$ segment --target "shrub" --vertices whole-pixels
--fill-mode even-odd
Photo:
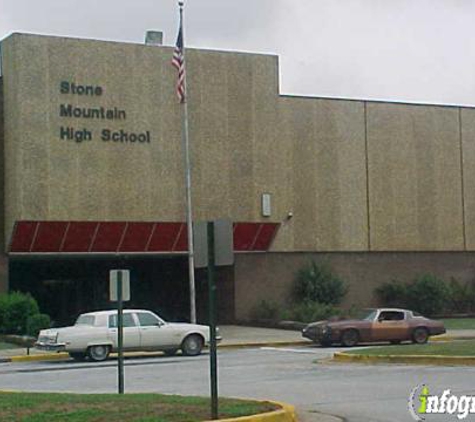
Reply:
[[[330,268],[325,264],[319,265],[312,260],[307,266],[298,271],[296,276],[293,295],[296,303],[309,302],[316,302],[329,305],[337,305],[341,302],[347,291],[347,287],[343,281],[331,272]]]
[[[450,292],[450,310],[459,313],[469,312],[475,309],[475,288],[474,283],[467,283],[463,284],[459,283],[455,278],[451,278],[449,286]]]
[[[279,307],[276,303],[264,300],[262,300],[259,304],[255,306],[251,312],[251,317],[256,320],[264,319],[271,320],[275,320],[279,318]]]
[[[384,284],[375,290],[381,301],[384,306],[401,307],[408,308],[428,316],[442,313],[446,310],[451,308],[453,295],[455,288],[454,284],[452,289],[444,281],[432,274],[425,274],[415,279],[413,282],[406,284],[396,281]],[[457,285],[458,293],[462,296],[467,292]]]
[[[27,323],[28,318],[39,313],[39,308],[37,302],[30,294],[26,294],[19,292],[12,292],[8,294],[0,296],[0,332],[7,334],[22,334],[26,333]]]
[[[50,317],[46,314],[38,313],[38,314],[30,316],[27,321],[27,326],[26,333],[28,336],[37,337],[40,330],[45,329],[50,327],[51,321]]]
[[[427,274],[421,276],[407,286],[407,294],[408,304],[411,309],[419,312],[424,315],[428,315],[441,314],[447,307],[450,302],[450,288],[444,281],[431,274]]]
[[[378,287],[375,291],[380,300],[385,306],[394,307],[403,307],[407,306],[407,285],[398,281],[394,280]]]
[[[307,323],[327,319],[333,316],[339,315],[339,310],[332,305],[326,304],[310,301],[304,301],[304,302],[295,304],[291,306],[288,310],[286,310],[283,316],[285,320],[286,319]]]

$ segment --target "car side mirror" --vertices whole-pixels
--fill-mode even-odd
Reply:
[[[379,321],[377,322],[383,322],[384,320],[384,318],[380,316],[379,316],[377,320]]]

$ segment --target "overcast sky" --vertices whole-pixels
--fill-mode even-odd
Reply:
[[[281,93],[311,96],[376,99],[413,102],[458,104],[475,106],[475,39],[473,32],[475,21],[475,1],[467,0],[187,0],[185,10],[186,45],[190,47],[246,51],[278,54],[280,58]],[[163,30],[165,45],[174,45],[178,21],[177,0],[0,0],[0,38],[14,32],[25,32],[142,43],[146,29]]]

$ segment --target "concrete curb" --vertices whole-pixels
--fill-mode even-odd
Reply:
[[[339,362],[352,362],[373,364],[376,363],[404,363],[422,365],[456,365],[475,366],[475,356],[453,356],[431,355],[373,355],[351,354],[343,352],[335,352],[333,356],[333,360]]]
[[[0,358],[0,363],[19,362],[39,361],[60,360],[69,359],[69,354],[64,352],[58,353],[38,354],[19,356],[15,356]],[[246,343],[240,343],[219,345],[217,349],[233,349],[257,347],[277,347],[294,346],[311,345],[312,343],[308,341],[292,341],[294,342],[284,341],[281,342],[278,341],[274,342]],[[126,357],[133,357],[161,355],[161,352],[127,352],[123,355]]]
[[[270,412],[247,416],[235,418],[219,419],[219,421],[226,422],[296,422],[298,421],[295,410],[295,406],[284,403],[272,401],[263,401],[265,402],[274,404],[282,408]],[[211,421],[205,421],[208,422],[213,422]]]

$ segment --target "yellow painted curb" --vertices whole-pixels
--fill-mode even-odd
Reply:
[[[219,421],[226,422],[297,422],[295,407],[291,405],[284,403],[272,401],[263,401],[263,403],[272,403],[282,408],[280,409],[269,412],[259,414],[240,417],[237,418],[219,419]],[[211,421],[204,421],[207,422],[213,422]]]
[[[438,342],[443,341],[441,342],[455,341],[470,340],[474,340],[475,338],[474,336],[467,335],[467,336],[460,335],[456,336],[445,335],[441,335],[441,336],[432,337],[430,338],[430,342]]]
[[[10,359],[11,362],[20,362],[33,361],[56,360],[61,360],[70,358],[68,353],[56,353],[54,354],[40,354],[34,355],[16,356],[12,356]]]
[[[432,355],[373,355],[351,354],[340,352],[335,352],[333,358],[333,360],[340,362],[349,362],[372,363],[384,362],[395,363],[425,364],[436,365],[475,365],[475,356],[454,356]]]

